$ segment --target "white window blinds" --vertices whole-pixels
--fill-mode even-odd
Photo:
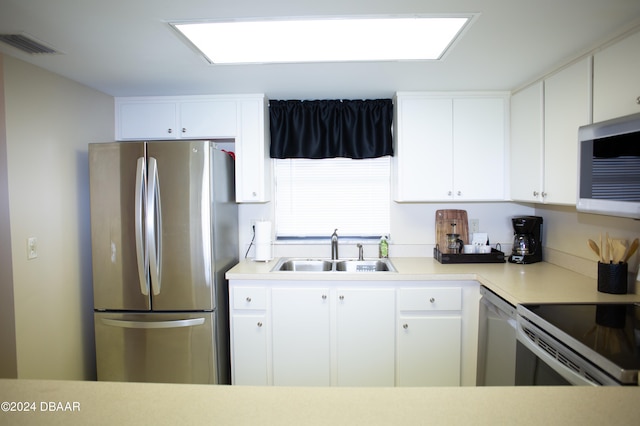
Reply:
[[[329,237],[336,227],[340,236],[355,236],[368,237],[389,234],[390,226],[390,157],[386,156],[381,158],[358,160],[341,158],[317,160],[305,159],[291,159],[275,160],[276,200],[275,224],[277,237]]]

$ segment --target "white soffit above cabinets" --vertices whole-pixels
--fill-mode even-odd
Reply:
[[[292,18],[255,20],[176,22],[169,24],[182,35],[212,64],[290,63],[319,62],[400,61],[423,60],[441,60],[448,50],[470,25],[477,15],[469,13],[452,15],[339,17],[319,18]]]

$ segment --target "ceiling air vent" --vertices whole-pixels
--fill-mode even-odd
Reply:
[[[60,53],[28,36],[23,34],[0,34],[0,41],[1,41],[29,54],[55,54]]]

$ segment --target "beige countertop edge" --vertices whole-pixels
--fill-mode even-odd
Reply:
[[[640,416],[640,387],[475,387],[387,388],[259,387],[130,383],[0,379],[1,400],[36,404],[34,412],[0,411],[0,424],[94,425],[183,424],[201,425],[379,425],[500,425],[504,424],[535,425],[636,424]],[[69,407],[70,411],[52,411],[51,404],[55,407]]]
[[[249,260],[244,260],[227,272],[226,277],[232,280],[320,281],[325,280],[358,281],[447,281],[474,280],[490,289],[512,304],[528,303],[595,302],[621,302],[640,301],[640,294],[617,295],[598,292],[596,279],[546,262],[524,265],[506,263],[486,264],[442,264],[430,257],[414,258],[392,258],[391,260],[398,272],[379,273],[309,272],[270,272],[279,259],[268,262],[256,262]]]

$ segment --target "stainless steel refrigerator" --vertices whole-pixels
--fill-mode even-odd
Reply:
[[[150,142],[122,142],[89,144],[94,307],[97,372],[98,380],[176,383],[230,383],[228,303],[228,285],[223,274],[238,261],[238,216],[234,190],[234,163],[229,155],[217,149],[213,141],[156,141]]]

